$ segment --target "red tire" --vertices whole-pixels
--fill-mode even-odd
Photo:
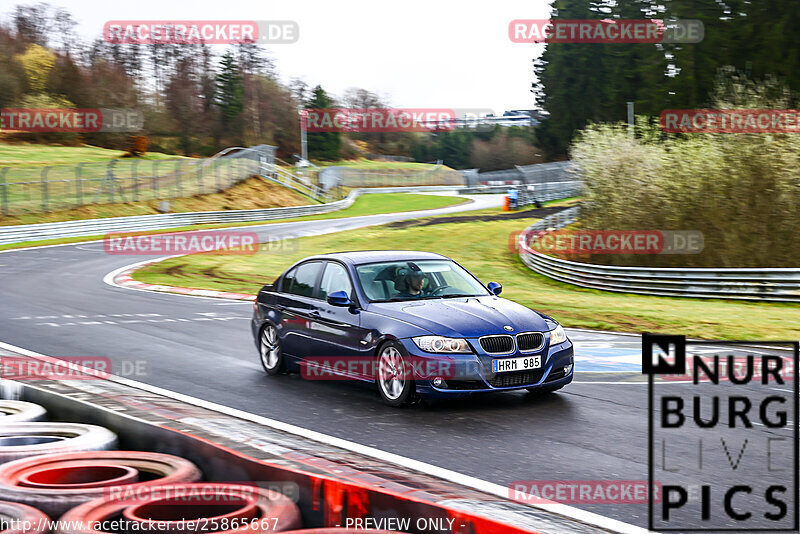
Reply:
[[[193,532],[240,533],[282,532],[302,527],[299,509],[289,498],[275,491],[242,484],[216,483],[196,483],[139,487],[138,491],[127,491],[133,486],[121,487],[117,498],[104,497],[87,502],[69,510],[61,518],[60,529],[53,534],[93,534],[103,532],[92,528],[106,521],[125,521],[117,531],[171,531],[180,530]],[[226,529],[225,525],[231,525],[231,521],[235,521],[234,527]],[[131,522],[140,523],[134,527]]]
[[[58,517],[72,507],[102,496],[109,491],[109,486],[131,487],[135,489],[148,486],[200,481],[201,473],[193,463],[180,457],[164,454],[134,451],[92,451],[35,456],[0,465],[0,499],[32,505],[53,517]]]
[[[76,423],[44,422],[21,422],[0,425],[0,463],[4,463],[34,455],[83,451],[105,450],[115,448],[117,443],[117,438],[114,433],[100,426]]]
[[[43,420],[47,412],[42,406],[29,402],[10,400],[0,400],[0,424],[4,425],[13,422],[26,422]]]
[[[44,534],[49,532],[49,526],[50,518],[40,511],[32,507],[16,503],[0,501],[0,515],[3,519],[0,534]]]

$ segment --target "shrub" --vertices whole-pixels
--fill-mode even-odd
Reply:
[[[593,255],[591,262],[625,265],[708,267],[800,267],[800,209],[800,135],[788,133],[738,134],[663,134],[653,120],[638,118],[635,138],[631,138],[625,124],[594,124],[582,131],[571,148],[571,156],[584,178],[586,191],[580,226],[588,229],[625,230],[639,229],[698,230],[704,233],[704,252],[696,255],[648,255],[627,256]],[[714,106],[718,108],[787,108],[789,103],[788,95],[772,81],[756,84],[728,71],[719,83]]]
[[[130,144],[128,150],[122,157],[142,157],[147,151],[149,143],[147,136],[139,135],[141,136],[132,136],[130,140]]]

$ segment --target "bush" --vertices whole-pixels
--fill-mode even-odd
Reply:
[[[141,157],[145,155],[147,151],[149,143],[147,136],[132,136],[130,140],[130,144],[128,150],[122,157]]]
[[[571,148],[571,153],[585,180],[586,192],[580,226],[588,229],[627,230],[639,229],[698,230],[704,233],[704,252],[693,255],[645,255],[630,256],[594,255],[589,261],[626,265],[708,267],[800,267],[800,209],[800,136],[796,134],[771,133],[757,134],[663,134],[653,120],[641,118],[637,121],[636,138],[631,138],[625,124],[595,124],[582,131]],[[714,106],[718,108],[786,108],[789,104],[788,93],[777,89],[773,81],[756,84],[728,71],[719,83]]]

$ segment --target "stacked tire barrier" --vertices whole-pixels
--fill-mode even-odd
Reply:
[[[42,455],[15,461],[0,466],[0,495],[4,499],[33,506],[53,517],[59,516],[75,506],[105,495],[109,487],[123,486],[129,491],[137,491],[148,486],[200,481],[201,471],[192,463],[187,460],[170,455],[135,451],[97,451]]]
[[[2,517],[2,534],[29,534],[38,533],[44,534],[50,531],[47,524],[49,518],[42,512],[30,506],[12,502],[4,502],[0,501],[0,517]],[[31,528],[19,527],[22,525],[31,525]]]
[[[286,532],[296,534],[338,534],[354,531],[343,528],[304,529],[300,509],[290,498],[277,491],[246,482],[234,483],[202,481],[203,473],[193,462],[174,455],[143,451],[115,450],[119,440],[115,433],[101,426],[80,423],[40,421],[48,414],[43,407],[29,402],[2,400],[0,404],[0,534],[86,534],[116,532],[149,531],[232,533]],[[389,531],[358,530],[365,534],[394,534]]]
[[[105,450],[115,447],[117,443],[116,435],[103,427],[74,423],[26,422],[17,422],[0,425],[0,464],[26,457],[51,453],[60,453],[76,451],[86,451]]]
[[[11,422],[22,422],[39,421],[45,417],[46,411],[44,408],[36,404],[22,401],[8,400],[0,400],[0,424],[4,425]]]

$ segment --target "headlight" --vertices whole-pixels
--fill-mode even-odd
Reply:
[[[567,339],[566,333],[561,325],[557,325],[556,328],[550,331],[550,345],[560,344],[566,341]]]
[[[470,353],[471,350],[465,339],[441,337],[443,336],[421,336],[412,338],[415,344],[422,350],[427,352],[444,353]]]

